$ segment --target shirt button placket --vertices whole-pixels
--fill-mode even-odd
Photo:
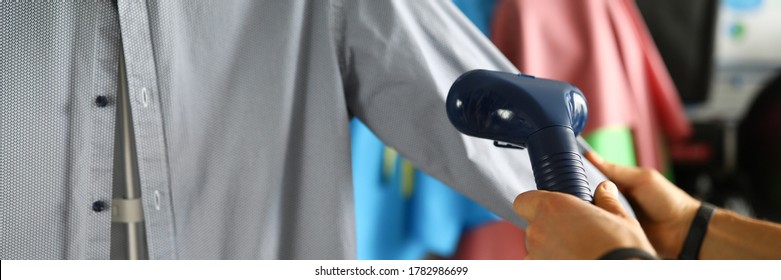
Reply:
[[[109,105],[109,100],[107,96],[103,95],[99,95],[95,98],[94,102],[96,106],[101,108],[105,107]],[[99,213],[99,212],[103,212],[107,208],[107,204],[103,201],[99,200],[92,203],[91,208],[93,211]]]

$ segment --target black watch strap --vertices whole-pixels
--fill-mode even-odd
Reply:
[[[703,201],[702,204],[698,210],[693,220],[684,242],[680,253],[678,259],[683,260],[694,260],[699,259],[700,250],[710,221],[716,208],[716,207]]]
[[[625,260],[629,259],[652,260],[656,260],[657,258],[651,254],[644,250],[637,248],[618,248],[608,252],[598,259],[601,260]]]

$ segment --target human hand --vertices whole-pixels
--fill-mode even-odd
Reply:
[[[527,259],[596,259],[614,249],[630,247],[642,249],[656,256],[654,250],[642,230],[639,223],[624,210],[618,199],[618,191],[615,185],[609,181],[605,181],[598,186],[595,192],[594,205],[567,194],[537,190],[529,191],[518,195],[514,202],[514,210],[529,223],[526,229],[527,247]]]
[[[650,241],[662,258],[675,258],[679,255],[691,223],[701,203],[670,182],[654,169],[640,168],[617,165],[605,161],[594,152],[589,152],[585,155],[596,167],[618,186],[619,190],[625,195],[634,209],[640,223]]]

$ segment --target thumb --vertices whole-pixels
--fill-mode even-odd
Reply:
[[[594,200],[596,206],[616,215],[623,217],[629,217],[629,215],[626,211],[621,204],[619,200],[618,190],[616,186],[613,182],[609,181],[605,181],[600,183],[595,191],[595,196]]]

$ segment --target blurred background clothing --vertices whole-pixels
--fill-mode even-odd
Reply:
[[[568,81],[581,89],[586,97],[589,107],[589,119],[583,135],[597,151],[605,155],[608,160],[634,165],[632,153],[639,166],[665,171],[664,141],[687,139],[691,130],[676,89],[633,1],[627,0],[606,0],[584,1],[554,0],[546,1],[524,0],[504,0],[499,3],[493,27],[492,40],[497,46],[521,71],[541,77]]]
[[[481,32],[487,36],[489,36],[496,7],[499,1],[500,0],[453,0],[453,2],[464,14]]]

